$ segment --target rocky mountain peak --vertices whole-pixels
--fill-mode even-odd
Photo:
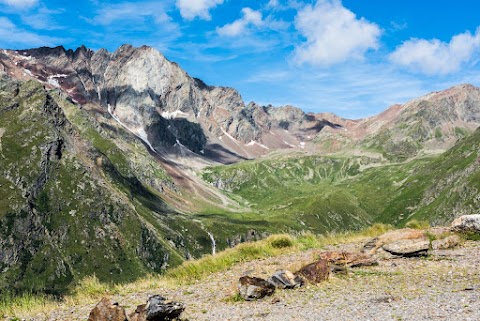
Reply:
[[[143,46],[138,48],[125,44],[112,53],[102,49],[95,52],[82,45],[74,51],[66,51],[62,48],[46,48],[34,49],[31,58],[27,59],[21,53],[9,51],[5,58],[14,74],[20,78],[32,78],[42,82],[48,87],[58,88],[66,93],[74,101],[83,105],[93,104],[97,110],[103,110],[108,113],[123,126],[160,152],[172,153],[172,148],[186,148],[197,153],[203,151],[202,157],[209,157],[222,162],[245,157],[254,157],[279,148],[305,149],[306,141],[313,139],[314,132],[308,129],[315,127],[316,117],[307,117],[303,111],[292,106],[275,108],[271,106],[261,106],[255,103],[245,104],[238,92],[234,88],[209,86],[202,81],[191,77],[176,64],[169,61],[162,53],[151,47]],[[189,137],[183,137],[181,133],[185,131],[192,135],[191,129],[197,132],[196,136],[203,137],[204,144],[189,147]]]
[[[405,128],[429,128],[421,131],[421,141],[428,141],[427,136],[439,129],[445,139],[457,127],[471,130],[479,125],[478,112],[476,101],[480,100],[479,88],[465,84],[418,98],[403,105],[396,105],[376,116],[360,120],[347,120],[332,114],[308,114],[293,106],[274,107],[270,105],[262,106],[253,102],[246,105],[238,92],[234,88],[209,86],[199,79],[192,78],[175,63],[171,62],[157,50],[149,46],[134,47],[126,43],[112,53],[104,49],[94,51],[82,46],[73,51],[60,47],[12,51],[4,50],[0,56],[0,69],[15,79],[35,79],[49,88],[57,88],[69,96],[72,101],[108,115],[159,153],[195,152],[197,157],[223,162],[235,161],[241,158],[253,158],[280,149],[318,151],[323,141],[340,140],[342,144],[370,139],[379,133],[403,131],[394,129],[400,124]],[[409,137],[410,133],[403,133],[404,137]],[[419,135],[413,134],[415,141]]]

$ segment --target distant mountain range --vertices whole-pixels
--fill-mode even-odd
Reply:
[[[87,275],[95,274],[102,280],[129,281],[151,271],[159,272],[184,260],[266,235],[271,232],[308,230],[318,232],[358,228],[377,221],[401,225],[414,218],[441,223],[457,215],[477,212],[480,204],[478,178],[480,107],[480,89],[470,85],[460,85],[424,96],[402,105],[394,105],[378,116],[357,120],[347,120],[332,114],[306,113],[292,106],[274,107],[244,102],[238,92],[231,88],[209,86],[192,77],[153,48],[124,45],[113,53],[81,47],[74,51],[62,47],[21,50],[0,50],[0,271],[0,289],[63,292],[69,285]]]

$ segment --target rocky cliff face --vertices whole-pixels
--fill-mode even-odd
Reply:
[[[135,48],[126,44],[113,53],[104,50],[94,51],[81,47],[74,51],[61,48],[43,48],[20,51],[3,51],[0,55],[0,64],[8,75],[21,79],[36,79],[49,88],[59,88],[70,97],[72,101],[90,108],[95,108],[104,113],[108,112],[116,120],[159,152],[168,154],[176,149],[185,147],[190,151],[216,161],[227,162],[267,153],[270,149],[285,148],[294,148],[301,149],[305,147],[305,141],[318,131],[316,116],[306,114],[297,108],[287,106],[282,108],[264,107],[253,103],[246,105],[237,91],[230,88],[208,86],[200,80],[192,78],[176,64],[169,61],[158,51],[149,47]]]

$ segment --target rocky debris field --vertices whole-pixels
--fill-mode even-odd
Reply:
[[[444,249],[452,241],[443,233],[445,244],[428,249],[428,253],[422,250],[422,240],[426,234],[432,236],[436,229],[421,233],[414,230],[406,229],[390,232],[372,240],[366,239],[351,244],[341,244],[313,250],[239,264],[226,271],[212,274],[209,278],[187,286],[157,288],[149,292],[129,294],[110,298],[124,307],[129,315],[135,312],[136,307],[145,303],[154,295],[159,294],[175,302],[182,302],[186,308],[181,315],[182,320],[376,320],[480,320],[480,275],[478,270],[480,259],[480,242],[466,241],[449,249]],[[310,263],[325,260],[339,262],[338,253],[355,253],[343,256],[344,269],[330,274],[327,280],[317,284],[307,283],[303,286],[290,289],[277,288],[273,293],[260,300],[244,301],[238,294],[239,277],[249,276],[266,279],[275,275],[278,270],[298,271]],[[82,306],[64,307],[49,315],[33,317],[27,320],[86,320],[96,304]],[[418,248],[412,250],[419,255],[394,255],[380,248],[398,247],[404,242],[409,250],[416,239]],[[367,264],[356,267],[350,263],[353,258],[364,260],[364,253],[376,248],[375,258],[377,265]]]

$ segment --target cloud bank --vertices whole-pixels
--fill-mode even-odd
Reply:
[[[392,62],[398,65],[406,67],[412,70],[421,72],[430,75],[443,75],[453,73],[459,71],[464,64],[472,61],[474,56],[480,52],[480,26],[473,35],[468,31],[464,33],[456,35],[447,43],[436,39],[431,40],[419,39],[412,39],[405,42],[397,48],[389,57]]]
[[[211,20],[211,16],[209,10],[223,3],[223,0],[177,0],[176,5],[179,10],[182,17],[187,20],[192,20],[197,17],[201,19],[207,20]]]
[[[308,5],[299,11],[295,19],[295,27],[306,40],[306,41],[295,49],[294,56],[294,61],[300,64],[306,63],[314,65],[323,65],[327,66],[345,61],[351,58],[357,59],[361,59],[369,49],[377,49],[379,45],[379,39],[382,33],[380,28],[377,24],[370,22],[363,18],[357,18],[355,14],[343,6],[340,0],[318,0],[315,5]]]

